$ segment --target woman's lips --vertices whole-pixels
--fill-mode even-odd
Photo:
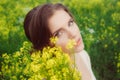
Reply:
[[[81,43],[81,39],[80,38],[76,41],[76,45],[74,46],[79,46]]]

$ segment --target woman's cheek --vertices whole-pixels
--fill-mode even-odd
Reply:
[[[63,40],[58,40],[56,44],[56,45],[61,47],[64,52],[67,52],[66,45],[67,45],[67,41]]]
[[[62,47],[66,46],[66,42],[62,41],[58,41],[57,44],[58,46]]]

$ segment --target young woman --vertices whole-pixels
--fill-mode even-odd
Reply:
[[[70,54],[70,50],[66,48],[66,44],[67,45],[69,40],[74,40],[76,44],[74,47],[75,62],[77,69],[81,72],[82,78],[82,80],[96,80],[91,68],[91,64],[90,61],[89,56],[84,49],[84,46],[80,32],[78,27],[74,20],[73,16],[71,14],[65,6],[61,4],[57,3],[58,4],[45,4],[41,6],[38,6],[34,8],[27,14],[25,19],[24,22],[24,27],[25,33],[28,38],[32,43],[34,48],[37,50],[41,50],[46,46],[51,46],[50,38],[53,37],[53,36],[58,38],[58,42],[57,40],[56,45],[61,46],[62,50]],[[72,57],[71,55],[70,57]]]

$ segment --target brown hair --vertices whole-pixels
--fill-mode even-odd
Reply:
[[[32,42],[34,49],[41,50],[46,46],[49,45],[50,42],[49,39],[52,35],[48,27],[48,19],[53,15],[56,10],[64,9],[63,10],[65,11],[72,17],[71,13],[70,13],[66,7],[59,3],[55,4],[52,4],[48,3],[41,6],[38,6],[29,11],[25,18],[24,23],[24,27],[25,33],[28,39]]]

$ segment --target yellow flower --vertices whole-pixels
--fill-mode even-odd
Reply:
[[[28,64],[28,62],[26,66],[23,70],[23,74],[26,74],[24,75],[29,74],[30,74],[33,69],[33,67],[31,67],[31,63]]]
[[[35,73],[38,72],[41,68],[41,64],[35,64],[33,61],[31,64],[31,68],[30,66],[31,70]]]
[[[49,69],[48,72],[48,73],[50,76],[54,75],[54,70],[53,69]]]
[[[51,37],[50,40],[51,43],[56,44],[56,43],[58,39],[57,37]]]
[[[39,51],[32,53],[31,58],[32,60],[38,62],[39,61],[41,52]]]
[[[19,51],[17,51],[14,55],[13,53],[13,57],[19,57],[21,55]]]
[[[52,47],[49,46],[44,48],[42,51],[36,51],[32,52],[31,56],[29,53],[29,49],[26,48],[30,46],[23,45],[25,46],[21,48],[21,50],[17,52],[13,55],[6,54],[8,53],[2,55],[2,58],[4,58],[4,61],[2,63],[0,75],[3,74],[4,78],[6,75],[10,77],[11,80],[15,80],[18,78],[15,76],[19,75],[21,76],[17,79],[24,80],[24,79],[33,80],[49,80],[47,79],[52,80],[71,80],[69,79],[75,80],[79,80],[79,75],[73,71],[74,68],[71,69],[70,59],[69,55],[63,52],[61,48],[61,47],[56,46]],[[74,45],[74,41],[69,42]],[[52,41],[56,41],[56,39],[55,39]],[[14,73],[15,71],[15,75]],[[9,62],[6,62],[7,61]],[[12,65],[9,65],[10,64]],[[72,75],[74,76],[71,76]]]
[[[68,68],[64,68],[63,67],[62,72],[66,73],[70,73],[69,72]]]
[[[68,43],[66,47],[68,49],[72,49],[76,44],[75,40],[71,39],[68,41]]]
[[[46,60],[50,58],[50,53],[49,55],[47,51],[43,53],[42,56],[42,61],[48,61]]]
[[[105,44],[104,47],[107,48],[108,46],[109,45]]]
[[[12,76],[11,79],[12,80],[17,80],[17,77],[16,76]]]
[[[58,80],[56,75],[55,75],[51,77],[50,80]]]
[[[47,61],[46,66],[47,69],[53,68],[56,64],[55,60],[53,59],[51,59]]]
[[[80,80],[81,78],[81,73],[79,71],[78,73],[76,69],[74,69],[73,74],[73,78],[76,80]],[[78,75],[79,75],[79,76],[78,77]]]

